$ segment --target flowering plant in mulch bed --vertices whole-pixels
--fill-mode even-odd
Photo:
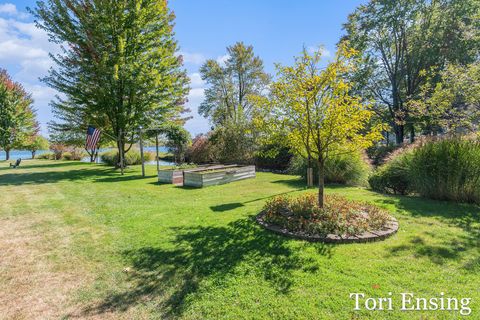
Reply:
[[[268,201],[264,208],[264,220],[269,223],[277,225],[286,229],[292,232],[300,232],[306,234],[323,236],[328,234],[343,235],[354,235],[373,230],[382,230],[390,219],[389,215],[385,210],[364,202],[353,201],[337,195],[326,195],[324,207],[320,208],[318,205],[318,199],[316,194],[305,194],[297,197],[278,196]]]

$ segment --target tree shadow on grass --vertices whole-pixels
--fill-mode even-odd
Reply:
[[[243,203],[236,202],[228,203],[212,206],[210,206],[210,209],[215,212],[223,212],[236,209],[245,206],[245,204],[251,203],[264,200],[273,198],[274,197],[286,195],[301,190],[290,190],[292,191],[288,191],[271,195],[242,202]]]
[[[95,178],[95,182],[116,182],[127,181],[136,180],[147,179],[155,177],[154,175],[148,175],[142,176],[141,174],[131,175],[120,175],[120,173],[116,172],[116,174],[105,176],[107,177],[100,177],[96,179]]]
[[[305,181],[304,180],[300,178],[295,178],[297,179],[283,179],[271,181],[271,183],[278,184],[283,184],[283,185],[297,189],[306,189],[308,188]]]
[[[41,163],[35,162],[34,164],[30,164],[30,160],[22,160],[21,165],[17,168],[13,168],[8,166],[2,167],[0,167],[0,171],[10,171],[13,173],[24,170],[25,169],[48,168],[58,168],[67,167],[84,166],[89,164],[81,162],[75,161],[59,161],[55,163]],[[11,162],[9,162],[13,164],[15,161]]]
[[[33,185],[51,183],[56,183],[64,181],[80,181],[105,182],[115,182],[135,180],[150,178],[152,177],[143,177],[140,175],[126,175],[122,176],[118,171],[112,168],[96,168],[92,169],[79,169],[64,171],[32,172],[23,172],[8,174],[4,174],[0,176],[0,186],[5,185]]]
[[[418,197],[400,196],[389,196],[389,199],[383,199],[375,201],[378,203],[395,204],[396,208],[408,212],[413,218],[428,217],[434,218],[450,226],[460,228],[465,232],[461,235],[453,237],[442,233],[426,232],[421,236],[419,235],[410,239],[408,243],[390,248],[390,255],[396,255],[408,251],[413,252],[416,257],[424,257],[428,258],[435,263],[441,265],[450,260],[455,260],[459,262],[465,261],[464,251],[469,251],[468,257],[468,261],[464,263],[464,269],[468,270],[477,268],[480,257],[480,207],[472,204],[458,203],[443,201],[431,200]]]
[[[0,176],[0,185],[33,185],[51,183],[56,183],[64,181],[70,181],[93,180],[98,177],[116,174],[113,168],[96,168],[94,169],[78,169],[63,171],[25,172],[25,171],[14,173],[4,174]]]
[[[262,229],[251,219],[241,219],[224,226],[200,226],[192,228],[173,228],[177,235],[175,239],[176,247],[171,249],[150,246],[123,252],[126,261],[133,269],[129,277],[130,286],[125,291],[110,294],[97,305],[84,310],[86,315],[101,314],[111,311],[125,311],[136,304],[160,298],[158,309],[164,311],[163,317],[175,317],[181,315],[188,305],[195,297],[204,280],[208,280],[220,286],[228,282],[229,277],[241,276],[242,271],[247,270],[248,274],[261,275],[280,295],[288,292],[294,280],[293,271],[314,272],[318,269],[317,261],[311,257],[302,256],[292,245],[292,241]],[[332,246],[318,243],[313,245],[319,254],[330,257]],[[244,268],[238,269],[241,264]]]
[[[15,169],[8,173],[0,175],[0,186],[5,185],[33,185],[51,183],[56,183],[64,181],[80,181],[103,182],[116,182],[136,180],[150,178],[155,176],[149,176],[143,177],[139,174],[133,174],[127,171],[125,175],[121,175],[119,170],[112,167],[104,166],[97,166],[85,167],[85,164],[78,162],[59,162],[59,163],[35,165],[31,165]],[[33,171],[28,170],[37,168],[46,169],[64,168],[65,167],[71,167],[71,169],[61,170]],[[83,168],[76,168],[83,165]]]
[[[290,179],[283,179],[271,181],[271,183],[280,184],[281,184],[300,190],[310,190],[314,191],[318,189],[318,183],[311,187],[308,187],[305,180],[299,177],[298,178]],[[326,186],[327,189],[342,189],[350,187],[347,185],[337,183],[327,183]]]
[[[215,212],[223,212],[233,210],[237,208],[243,207],[245,206],[241,203],[226,203],[228,204],[223,204],[214,206],[210,206],[210,209]]]
[[[461,258],[461,252],[462,252],[468,249],[464,246],[469,242],[461,241],[461,240],[446,241],[439,243],[434,243],[420,236],[416,236],[407,243],[391,247],[389,250],[391,256],[397,256],[402,255],[406,252],[413,252],[414,257],[425,257],[430,259],[434,264],[443,265],[448,260],[457,260]],[[472,244],[469,243],[470,249]]]

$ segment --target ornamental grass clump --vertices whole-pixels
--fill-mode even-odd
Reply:
[[[340,196],[334,195],[327,195],[325,203],[323,208],[318,207],[317,194],[307,194],[292,198],[284,196],[279,196],[272,199],[267,202],[264,208],[266,222],[283,227],[292,232],[314,235],[326,236],[327,234],[344,235],[354,235],[363,233],[367,231],[382,230],[390,219],[390,217],[387,212],[375,206],[362,202],[352,201]]]
[[[464,137],[449,137],[424,139],[412,145],[399,149],[392,154],[387,162],[376,170],[369,178],[370,187],[374,190],[385,193],[404,194],[417,194],[426,198],[480,204],[480,142],[474,135]]]
[[[467,202],[480,204],[480,142],[475,139],[465,138],[461,139],[456,137],[455,138],[443,139],[436,141],[429,141],[414,150],[410,163],[410,179],[415,188],[415,191],[422,196],[428,198],[461,202]]]

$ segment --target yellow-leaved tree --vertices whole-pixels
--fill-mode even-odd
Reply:
[[[356,55],[356,51],[349,48],[347,43],[341,43],[333,60],[324,68],[320,68],[321,50],[311,53],[304,49],[302,55],[296,58],[293,66],[285,66],[277,65],[277,79],[271,84],[269,97],[263,98],[256,98],[256,103],[263,111],[261,117],[257,117],[257,124],[263,126],[267,133],[266,136],[286,144],[295,152],[307,159],[317,162],[319,170],[319,181],[318,202],[319,208],[324,206],[324,191],[325,161],[330,157],[351,152],[369,147],[377,140],[381,139],[382,125],[370,126],[370,120],[373,114],[369,104],[363,103],[360,98],[350,94],[351,86],[348,81],[346,75],[353,70],[353,61]]]

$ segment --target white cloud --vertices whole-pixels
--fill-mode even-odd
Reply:
[[[198,65],[202,64],[206,59],[204,55],[199,53],[193,53],[185,52],[181,51],[180,53],[179,51],[179,55],[182,55],[183,59],[184,62],[193,64]]]
[[[26,59],[30,59],[43,58],[48,57],[48,53],[42,49],[28,46],[20,42],[24,42],[25,41],[6,40],[0,43],[0,60],[7,61],[11,60]]]
[[[188,97],[188,101],[186,105],[191,111],[189,115],[193,117],[193,118],[187,121],[185,125],[185,128],[194,135],[207,132],[209,128],[208,120],[198,114],[198,108],[204,99],[205,81],[201,79],[200,73],[193,73],[189,75],[191,81],[190,85],[191,87]]]
[[[204,88],[195,88],[190,90],[188,97],[188,101],[186,106],[191,110],[189,115],[192,116],[192,119],[188,120],[185,125],[185,128],[194,136],[200,133],[205,133],[210,130],[210,126],[208,120],[202,116],[198,114],[198,109],[200,105],[204,98]]]
[[[25,90],[26,90],[31,94],[33,99],[34,99],[36,105],[39,105],[40,108],[37,110],[47,110],[52,97],[54,97],[57,93],[57,91],[53,89],[40,84],[32,84],[26,83],[25,85],[24,83]]]
[[[6,68],[14,80],[19,82],[23,85],[27,92],[31,93],[34,100],[34,107],[37,111],[43,134],[47,134],[47,122],[53,118],[49,104],[58,93],[38,80],[46,76],[53,63],[48,53],[59,54],[59,46],[48,41],[48,35],[42,30],[35,27],[34,23],[30,22],[32,17],[25,13],[20,11],[12,4],[0,4],[0,68]],[[208,131],[209,127],[208,120],[198,114],[198,108],[204,98],[204,91],[205,83],[198,72],[189,73],[191,89],[188,98],[187,107],[191,109],[192,119],[187,122],[185,126],[193,135]],[[190,63],[195,69],[207,59],[203,54],[182,52],[185,63]],[[221,57],[217,61],[222,62]]]
[[[3,3],[5,4],[0,4],[0,14],[2,14],[10,16],[14,16],[21,19],[26,19],[28,16],[29,15],[23,12],[19,12],[14,4],[10,3]]]
[[[4,13],[7,14],[12,15],[17,13],[17,10],[15,5],[10,3],[6,3],[4,4],[0,4],[0,13]]]
[[[307,49],[307,50],[311,55],[312,53],[320,51],[322,56],[322,57],[327,58],[331,57],[332,55],[330,51],[324,47],[322,46],[309,46]]]
[[[190,80],[190,84],[191,88],[200,88],[205,86],[205,82],[201,77],[200,73],[196,72],[198,73],[193,73],[189,75]]]
[[[32,18],[27,13],[18,11],[15,5],[8,3],[6,4],[0,4],[0,68],[5,68],[11,75],[14,80],[20,82],[25,88],[27,92],[31,93],[34,100],[34,108],[38,110],[38,118],[41,124],[43,134],[47,133],[46,123],[53,118],[48,104],[58,92],[41,83],[38,79],[47,75],[47,71],[53,64],[48,53],[57,53],[59,50],[59,46],[48,41],[48,36],[43,30],[36,28],[34,23],[24,21],[24,19]]]
[[[216,61],[221,65],[224,66],[226,62],[230,57],[230,55],[228,54],[227,54],[217,57]]]
[[[204,95],[204,88],[193,88],[195,89],[191,89],[188,96],[189,102],[197,104],[199,104],[203,101]]]

